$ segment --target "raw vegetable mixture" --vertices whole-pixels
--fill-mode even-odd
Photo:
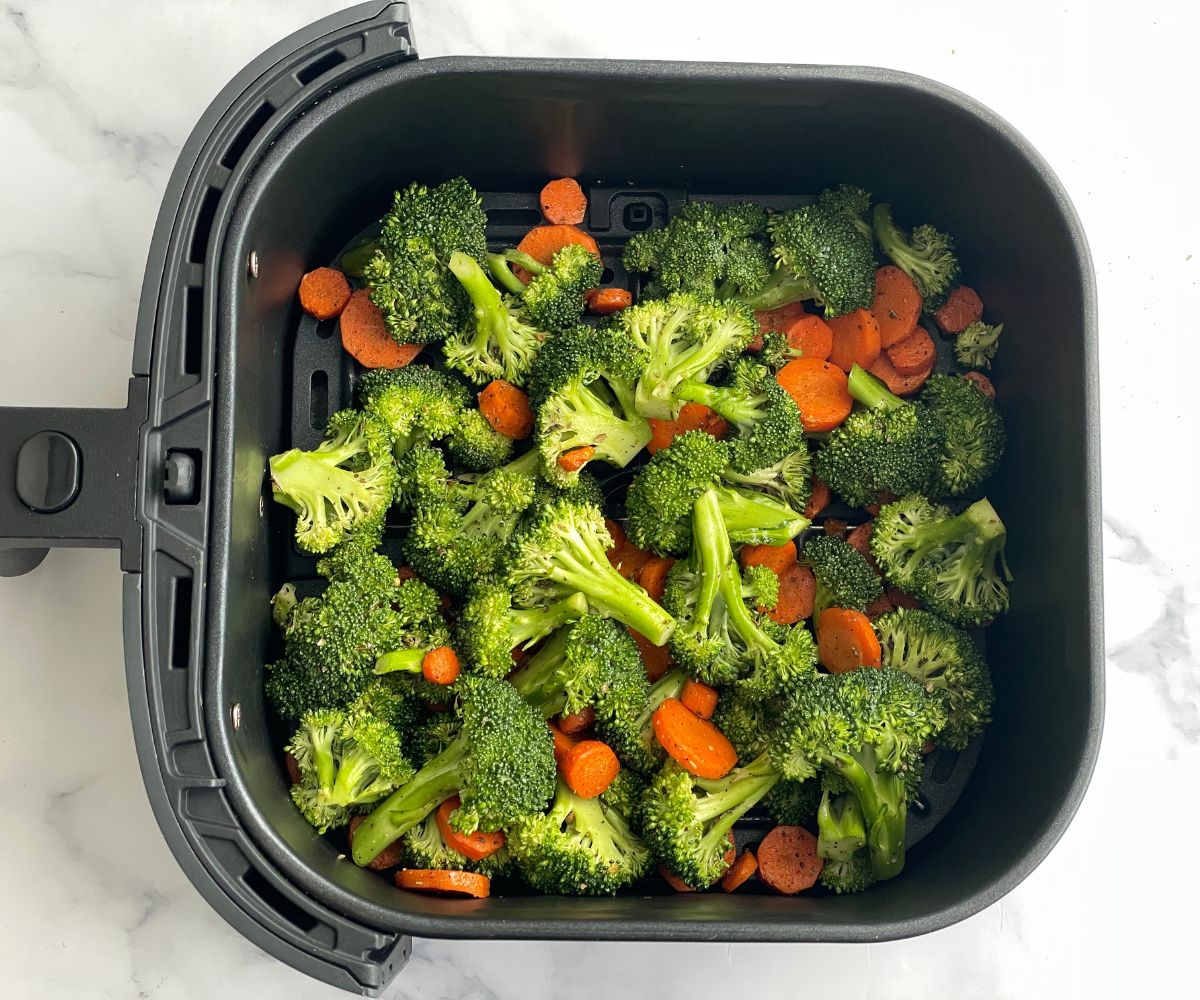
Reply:
[[[605,286],[597,242],[582,229],[588,200],[574,179],[551,180],[540,194],[545,220],[511,249],[489,252],[482,199],[464,178],[398,191],[375,240],[302,278],[300,305],[319,320],[339,319],[343,347],[361,364],[356,407],[333,415],[321,446],[270,458],[273,497],[296,512],[295,538],[327,583],[311,597],[286,584],[272,600],[284,655],[265,672],[269,701],[293,731],[286,753],[295,805],[318,832],[347,828],[354,863],[393,873],[400,889],[482,897],[496,875],[517,878],[543,893],[611,894],[657,871],[676,891],[735,890],[754,877],[778,893],[859,891],[902,872],[906,815],[934,746],[962,750],[989,722],[993,695],[987,665],[971,633],[1008,609],[1004,523],[981,491],[1004,453],[1004,426],[987,376],[1003,327],[984,322],[981,298],[960,280],[952,238],[926,224],[907,232],[863,190],[844,185],[795,210],[690,202],[665,226],[630,238],[622,261],[641,293]],[[755,807],[779,823],[758,845],[735,850],[734,824]],[[381,551],[386,514],[395,508],[406,521],[400,566]],[[949,338],[965,374],[934,373],[938,337]],[[603,496],[596,469],[628,468],[620,496]],[[851,515],[812,522],[838,500]]]

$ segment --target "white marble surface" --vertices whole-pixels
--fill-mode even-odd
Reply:
[[[679,15],[649,0],[598,3],[430,0],[413,4],[421,54],[626,56],[881,64],[921,72],[972,93],[1008,118],[1043,151],[1076,201],[1094,249],[1101,303],[1109,715],[1103,750],[1090,793],[1069,833],[1044,865],[999,905],[953,928],[915,941],[859,947],[419,942],[392,995],[415,999],[730,996],[1035,1000],[1194,993],[1196,869],[1190,847],[1200,816],[1197,541],[1188,533],[1200,485],[1194,448],[1175,442],[1196,418],[1191,386],[1200,361],[1194,313],[1200,259],[1193,196],[1197,143],[1193,127],[1196,14],[1165,0],[1122,6],[1031,3],[846,4],[692,3]],[[255,997],[294,1000],[342,995],[281,966],[239,937],[196,894],[169,855],[148,809],[135,763],[122,674],[118,565],[113,552],[58,552],[29,578],[0,581],[0,796],[7,805],[0,835],[0,997],[11,1000]],[[0,401],[24,404],[121,405],[145,252],[160,197],[178,148],[206,103],[235,71],[275,39],[339,5],[323,0],[0,2]]]

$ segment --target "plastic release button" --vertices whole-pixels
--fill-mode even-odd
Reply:
[[[27,439],[18,451],[16,467],[16,490],[21,502],[37,513],[51,513],[63,510],[74,501],[80,489],[81,471],[81,457],[77,444],[66,435],[56,431],[41,431]]]

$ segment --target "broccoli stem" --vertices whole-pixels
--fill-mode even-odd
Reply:
[[[369,754],[357,749],[342,758],[328,801],[335,805],[350,807],[372,802],[378,793],[374,791],[375,783],[369,780],[372,770],[378,767],[377,761]]]
[[[489,272],[493,279],[507,291],[513,294],[520,295],[525,291],[526,286],[513,272],[509,266],[509,258],[507,254],[499,254],[489,253],[486,257]],[[523,262],[517,262],[533,273],[541,273]],[[538,268],[537,262],[527,255],[521,254]]]
[[[476,322],[476,333],[472,344],[477,350],[485,351],[490,340],[505,346],[509,341],[508,315],[499,292],[475,259],[464,253],[457,251],[450,256],[449,267],[473,303]]]
[[[702,840],[702,853],[715,852],[738,820],[770,791],[782,776],[770,761],[769,754],[764,752],[752,762],[737,770],[729,777],[715,780],[695,779],[695,785],[707,793],[698,799],[695,811],[696,819],[703,823],[716,819],[705,833]]]
[[[333,740],[337,729],[332,726],[320,727],[319,733],[314,733],[311,739],[310,752],[320,789],[329,789],[335,781],[336,768],[333,752]]]
[[[560,630],[553,635],[541,649],[511,678],[511,682],[524,699],[539,708],[543,708],[549,701],[562,694],[564,683],[560,670],[563,665],[567,641],[567,630]]]
[[[726,388],[714,387],[703,383],[687,380],[680,383],[676,391],[676,396],[681,400],[702,403],[743,430],[754,423],[759,416],[759,408],[765,400],[761,397]]]
[[[393,650],[376,657],[374,673],[379,675],[397,672],[420,673],[426,650],[422,648]]]
[[[894,877],[902,871],[905,861],[904,840],[907,816],[906,795],[903,779],[899,775],[878,771],[875,749],[867,744],[855,755],[838,755],[829,763],[848,784],[860,807],[866,828],[866,842],[870,853],[872,870],[877,879],[882,880]]]
[[[513,648],[525,648],[569,622],[582,617],[588,610],[587,599],[583,594],[575,593],[543,609],[513,609],[510,613],[510,634]]]
[[[953,518],[917,525],[911,531],[919,555],[934,549],[962,539],[971,534],[974,545],[981,550],[985,544],[1005,535],[1005,527],[998,514],[988,500],[984,497]]]
[[[763,494],[725,487],[716,487],[721,515],[731,541],[746,544],[782,545],[804,531],[811,522],[798,514],[790,507]]]
[[[857,364],[853,364],[848,379],[848,391],[857,402],[869,408],[877,408],[889,411],[910,405],[887,389],[883,382],[863,369]]]
[[[422,767],[414,777],[377,806],[354,833],[352,848],[353,861],[360,866],[366,866],[382,851],[410,829],[419,823],[438,805],[455,794],[459,786],[458,768],[467,750],[466,735],[460,735],[448,747]]]
[[[815,297],[816,290],[812,282],[806,278],[799,277],[782,268],[776,268],[762,289],[753,295],[740,298],[742,302],[754,311],[766,311]]]
[[[855,798],[847,795],[832,797],[827,789],[822,796],[817,815],[819,834],[817,852],[820,857],[839,862],[849,861],[858,850],[865,846],[867,837],[864,818]]]

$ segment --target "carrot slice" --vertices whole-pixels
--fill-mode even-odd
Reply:
[[[777,892],[786,895],[791,895],[810,888],[816,884],[824,863],[817,853],[817,839],[812,833],[800,826],[779,825],[770,831],[758,846],[758,872],[760,880]]]
[[[859,525],[846,536],[846,541],[853,547],[862,554],[872,568],[877,574],[883,575],[876,562],[870,548],[870,541],[873,531],[873,521],[868,521]]]
[[[920,602],[915,598],[907,594],[892,586],[888,586],[885,591],[886,595],[895,608],[917,609],[920,608]]]
[[[565,472],[576,472],[583,468],[595,455],[595,446],[586,445],[567,450],[561,454],[556,462]]]
[[[388,331],[382,314],[370,299],[368,290],[361,289],[354,292],[338,318],[343,348],[363,366],[369,368],[398,368],[406,366],[421,352],[423,344],[397,344]]]
[[[567,752],[576,745],[576,740],[571,736],[563,732],[557,724],[551,721],[548,725],[553,737],[553,751],[556,762],[560,767]]]
[[[539,263],[548,267],[559,250],[570,244],[578,244],[585,247],[596,256],[600,256],[598,244],[591,236],[574,225],[556,224],[535,227],[524,236],[518,245],[518,250],[531,256]],[[528,271],[516,264],[512,269],[515,275],[523,282],[528,283],[532,276]]]
[[[656,737],[668,754],[690,773],[699,777],[716,779],[728,774],[737,763],[737,752],[724,734],[710,722],[700,718],[677,699],[671,698],[665,700],[653,713],[652,720]]]
[[[715,711],[718,699],[718,693],[716,689],[706,684],[689,678],[685,683],[680,695],[681,704],[700,718],[706,720],[711,719]]]
[[[665,557],[651,557],[642,567],[638,575],[638,582],[656,602],[661,603],[668,573],[676,562],[675,558]]]
[[[449,815],[461,805],[460,798],[456,795],[442,802],[435,813],[435,820],[442,837],[450,848],[472,861],[479,861],[495,853],[505,845],[506,839],[504,832],[487,832],[479,831],[469,834],[460,833],[451,826]]]
[[[321,267],[307,273],[302,278],[299,285],[298,294],[301,306],[306,312],[319,320],[326,320],[339,316],[351,298],[351,289],[345,276],[341,271],[327,267]]]
[[[779,596],[775,607],[768,612],[768,616],[774,621],[783,625],[792,625],[812,615],[816,587],[815,576],[809,566],[793,563],[780,578]]]
[[[835,518],[827,518],[822,526],[823,530],[826,536],[833,537],[844,540],[848,529],[848,522],[843,519]]]
[[[457,678],[461,670],[461,665],[458,657],[454,649],[448,646],[441,646],[427,652],[422,661],[422,675],[429,683],[441,686],[451,685]]]
[[[758,331],[747,345],[746,350],[757,354],[762,350],[765,334],[784,331],[794,322],[807,314],[803,302],[795,302],[770,310],[756,312],[755,317],[758,324]]]
[[[898,372],[885,353],[881,353],[876,360],[868,369],[869,373],[881,379],[892,393],[901,396],[911,395],[921,388],[932,372],[936,361],[925,370],[915,375],[903,375]]]
[[[548,223],[577,225],[583,222],[587,211],[587,198],[578,182],[572,178],[558,178],[547,183],[540,192],[540,204],[542,213]]]
[[[637,645],[648,680],[653,683],[659,679],[669,670],[671,665],[669,649],[665,646],[655,646],[644,636],[635,630],[627,629]]]
[[[871,309],[879,327],[881,347],[886,349],[910,336],[916,329],[923,303],[921,295],[912,279],[901,269],[894,265],[887,265],[878,269],[876,273],[874,300]]]
[[[398,888],[452,897],[485,898],[490,894],[490,878],[483,874],[454,869],[449,870],[427,869],[402,869],[395,874],[395,883]]]
[[[733,892],[752,877],[758,869],[758,863],[753,852],[747,847],[736,859],[721,878],[721,888],[728,893]]]
[[[867,616],[860,611],[838,608],[827,608],[820,614],[817,626],[818,655],[822,664],[832,673],[846,672],[861,667],[879,667],[881,663],[881,651],[879,642]]]
[[[739,553],[739,561],[742,567],[763,566],[770,568],[781,579],[789,567],[796,564],[797,556],[797,547],[792,539],[780,545],[743,545]]]
[[[976,291],[968,286],[958,286],[951,290],[945,303],[934,312],[934,317],[941,329],[947,333],[958,334],[973,322],[981,320],[983,311],[983,303]]]
[[[289,780],[291,784],[299,784],[303,779],[303,775],[298,762],[294,756],[289,752],[285,751],[284,756],[285,767]]]
[[[403,848],[401,840],[397,840],[387,846],[365,866],[371,870],[379,872],[400,865],[403,860]],[[352,850],[354,836],[358,828],[366,820],[366,815],[357,815],[350,820],[348,835],[349,842]]]
[[[832,349],[828,360],[848,374],[855,363],[868,370],[878,357],[881,350],[880,328],[874,316],[869,310],[860,308],[841,316],[829,319],[828,323],[833,333]]]
[[[613,565],[623,577],[629,580],[636,580],[647,563],[654,557],[651,553],[638,548],[631,543],[627,542],[621,548],[614,550],[609,550],[607,554],[611,565]]]
[[[888,597],[886,593],[882,593],[873,601],[866,606],[864,613],[872,622],[881,616],[894,610],[894,606]]]
[[[994,400],[996,397],[996,391],[992,382],[987,376],[980,372],[974,371],[970,371],[963,376],[974,383],[979,390],[990,399]]]
[[[608,316],[631,306],[633,301],[632,293],[625,289],[613,287],[589,289],[585,294],[585,301],[588,311],[596,315]]]
[[[612,539],[612,545],[609,550],[610,553],[625,547],[629,544],[626,534],[621,524],[615,520],[610,518],[605,518],[605,525]]]
[[[559,717],[558,726],[564,734],[574,737],[591,728],[595,720],[595,712],[591,706],[585,706],[581,711],[574,713],[564,713]]]
[[[682,406],[678,415],[674,420],[650,419],[652,434],[647,450],[651,455],[668,446],[676,436],[691,430],[701,430],[719,439],[724,439],[729,433],[730,425],[710,408],[699,403],[689,402]]]
[[[833,330],[821,317],[814,315],[806,315],[796,320],[784,330],[789,349],[804,358],[812,358],[823,361],[829,359],[833,346]]]
[[[788,362],[776,374],[776,380],[794,399],[799,409],[805,430],[810,432],[829,431],[840,425],[850,413],[853,406],[853,398],[849,395],[847,375],[833,363],[815,358],[798,358]]]
[[[814,518],[832,502],[832,494],[829,486],[818,478],[814,477],[810,497],[804,509],[804,516],[810,520]]]
[[[578,742],[566,752],[560,764],[560,771],[565,782],[579,797],[587,799],[596,798],[607,789],[620,771],[620,762],[611,747],[599,740],[590,739]]]
[[[672,872],[664,865],[660,864],[657,869],[660,875],[675,892],[682,893],[691,893],[697,891],[696,889],[684,881]]]
[[[900,375],[911,376],[919,373],[930,367],[936,359],[936,345],[926,330],[918,326],[913,334],[887,349],[887,357]]]
[[[527,395],[523,390],[504,380],[493,380],[478,395],[479,410],[494,430],[513,440],[521,440],[529,437],[533,432],[535,420]]]

